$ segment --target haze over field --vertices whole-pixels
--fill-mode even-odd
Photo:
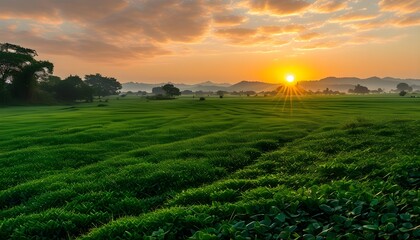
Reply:
[[[370,89],[376,89],[380,88],[386,91],[395,90],[398,83],[404,82],[412,86],[414,90],[420,90],[420,79],[383,78],[373,77],[365,79],[353,78],[343,78],[329,77],[324,79],[309,81],[300,81],[299,85],[305,89],[315,91],[328,88],[334,90],[346,92],[358,84],[364,85]],[[221,84],[208,81],[203,83],[193,84],[174,83],[180,90],[203,91],[210,91],[214,92],[219,91],[226,91],[230,92],[235,91],[271,91],[283,85],[285,83],[268,83],[256,81],[243,81],[233,84]],[[142,91],[151,92],[154,87],[158,87],[163,85],[166,83],[159,83],[155,84],[134,82],[130,82],[122,84],[122,92],[133,91],[133,92]]]
[[[419,14],[420,4],[418,0],[397,1],[393,0],[364,1],[322,0],[246,0],[242,1],[214,0],[187,1],[183,0],[143,0],[139,1],[113,0],[68,1],[48,0],[29,1],[25,0],[0,0],[0,34],[2,42],[11,42],[37,50],[41,58],[55,63],[55,73],[63,78],[71,74],[83,75],[97,72],[118,78],[121,82],[145,82],[149,83],[174,82],[191,84],[208,81],[233,84],[244,80],[277,83],[288,73],[294,73],[299,80],[321,79],[330,76],[355,76],[360,78],[377,77],[420,78],[420,19]]]

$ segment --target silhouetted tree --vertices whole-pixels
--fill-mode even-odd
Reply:
[[[62,79],[60,77],[52,75],[49,76],[49,77],[39,82],[39,86],[41,90],[52,93],[56,91],[55,90],[56,86],[60,83]]]
[[[399,94],[400,96],[404,96],[408,93],[407,92],[403,90],[403,92],[402,90]]]
[[[256,95],[256,92],[254,91],[246,91],[244,92],[248,97],[252,95]]]
[[[145,91],[138,91],[137,94],[139,96],[146,96],[147,94],[147,92]]]
[[[92,101],[93,95],[93,89],[84,82],[82,80],[79,76],[74,76],[70,75],[70,76],[63,80],[59,82],[57,86],[56,87],[56,98],[63,101],[72,101],[81,100]]]
[[[354,89],[349,89],[349,91],[347,92],[352,93],[356,93],[365,94],[370,92],[370,91],[367,87],[363,86],[362,86],[359,84],[357,84]]]
[[[332,94],[333,94],[333,91],[328,88],[324,89],[326,90],[323,90],[323,94],[329,94],[327,95]]]
[[[47,73],[52,73],[53,69],[53,64],[49,62],[40,61],[36,61],[22,68],[20,72],[16,73],[13,77],[10,88],[11,94],[15,99],[22,100],[27,102],[32,100],[34,96],[37,87],[42,78],[45,78]]]
[[[166,93],[163,89],[162,87],[156,87],[152,88],[152,93],[156,95],[165,95]]]
[[[98,73],[94,75],[86,75],[85,78],[85,83],[92,87],[93,91],[94,91],[94,95],[101,97],[118,94],[118,89],[119,91],[122,87],[121,83],[118,82],[115,78],[109,77],[105,77]]]
[[[397,90],[402,91],[412,92],[413,90],[413,88],[406,83],[399,83],[397,86]]]
[[[20,46],[8,43],[0,44],[0,96],[9,96],[21,101],[30,101],[33,97],[40,80],[49,77],[47,76],[53,72],[53,64],[47,61],[38,61],[34,58],[38,55],[35,50],[24,48]],[[0,99],[1,100],[5,101],[5,99]]]
[[[192,95],[193,93],[193,91],[189,90],[184,90],[180,93],[183,95]]]
[[[173,85],[171,84],[167,84],[163,86],[162,87],[162,88],[165,92],[167,96],[174,97],[172,96],[177,96],[181,95],[180,90]]]
[[[223,96],[228,92],[220,90],[215,93],[218,95],[219,95],[219,97],[223,98]]]

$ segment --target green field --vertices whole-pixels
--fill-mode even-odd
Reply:
[[[420,190],[420,98],[402,98],[395,95],[373,96],[331,96],[303,97],[294,101],[292,110],[277,99],[260,97],[242,97],[208,98],[204,101],[187,97],[166,101],[151,101],[133,97],[69,106],[29,106],[0,108],[0,239],[217,239],[338,239],[411,239],[420,237]]]

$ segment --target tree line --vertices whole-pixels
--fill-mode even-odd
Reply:
[[[102,97],[117,94],[122,86],[115,78],[103,76],[100,74],[85,75],[84,79],[76,75],[71,75],[64,79],[53,75],[54,65],[48,61],[42,61],[35,59],[38,55],[35,50],[8,43],[0,43],[0,104],[39,103],[65,102],[84,101],[92,101],[94,96]]]

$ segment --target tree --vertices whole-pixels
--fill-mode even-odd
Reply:
[[[165,95],[166,93],[163,89],[162,87],[156,87],[152,88],[152,93],[156,95]]]
[[[22,100],[28,102],[33,99],[39,85],[39,81],[47,77],[47,75],[53,71],[53,64],[49,62],[43,61],[36,61],[22,68],[20,72],[16,73],[13,77],[10,88],[11,94],[15,99]]]
[[[172,96],[177,96],[181,95],[181,94],[180,90],[173,85],[171,84],[167,84],[163,86],[162,87],[162,88],[165,92],[167,96],[174,97]]]
[[[31,49],[8,43],[0,44],[0,94],[3,96],[9,96],[21,101],[30,101],[33,97],[39,82],[42,79],[48,77],[49,74],[52,74],[54,68],[53,64],[47,61],[37,61],[35,58],[37,55],[36,51]]]
[[[252,95],[256,95],[256,92],[254,91],[245,91],[245,93],[248,97]]]
[[[43,80],[39,82],[39,86],[40,90],[51,93],[54,93],[56,89],[56,87],[62,80],[60,77],[52,75],[51,74],[48,78]]]
[[[399,83],[397,86],[397,90],[401,91],[412,92],[413,90],[413,88],[406,83]]]
[[[403,92],[402,90],[399,94],[400,96],[404,96],[408,93],[407,92],[403,90]]]
[[[91,86],[94,92],[94,95],[101,97],[118,94],[118,89],[119,91],[122,87],[121,83],[118,82],[115,78],[109,77],[105,77],[98,73],[94,75],[86,75],[85,78],[85,83],[90,86]]]
[[[93,95],[93,89],[88,85],[78,76],[74,76],[70,75],[70,76],[63,80],[59,82],[57,86],[56,87],[56,98],[63,101],[72,101],[81,100],[92,101]]]
[[[223,98],[224,95],[228,93],[225,91],[220,90],[215,93],[218,95],[219,95],[219,97]]]
[[[357,84],[354,89],[349,89],[349,93],[356,93],[365,94],[370,92],[370,91],[367,87],[363,86],[362,86],[359,84]]]
[[[192,95],[193,93],[193,91],[189,90],[184,90],[180,93],[183,95]]]

